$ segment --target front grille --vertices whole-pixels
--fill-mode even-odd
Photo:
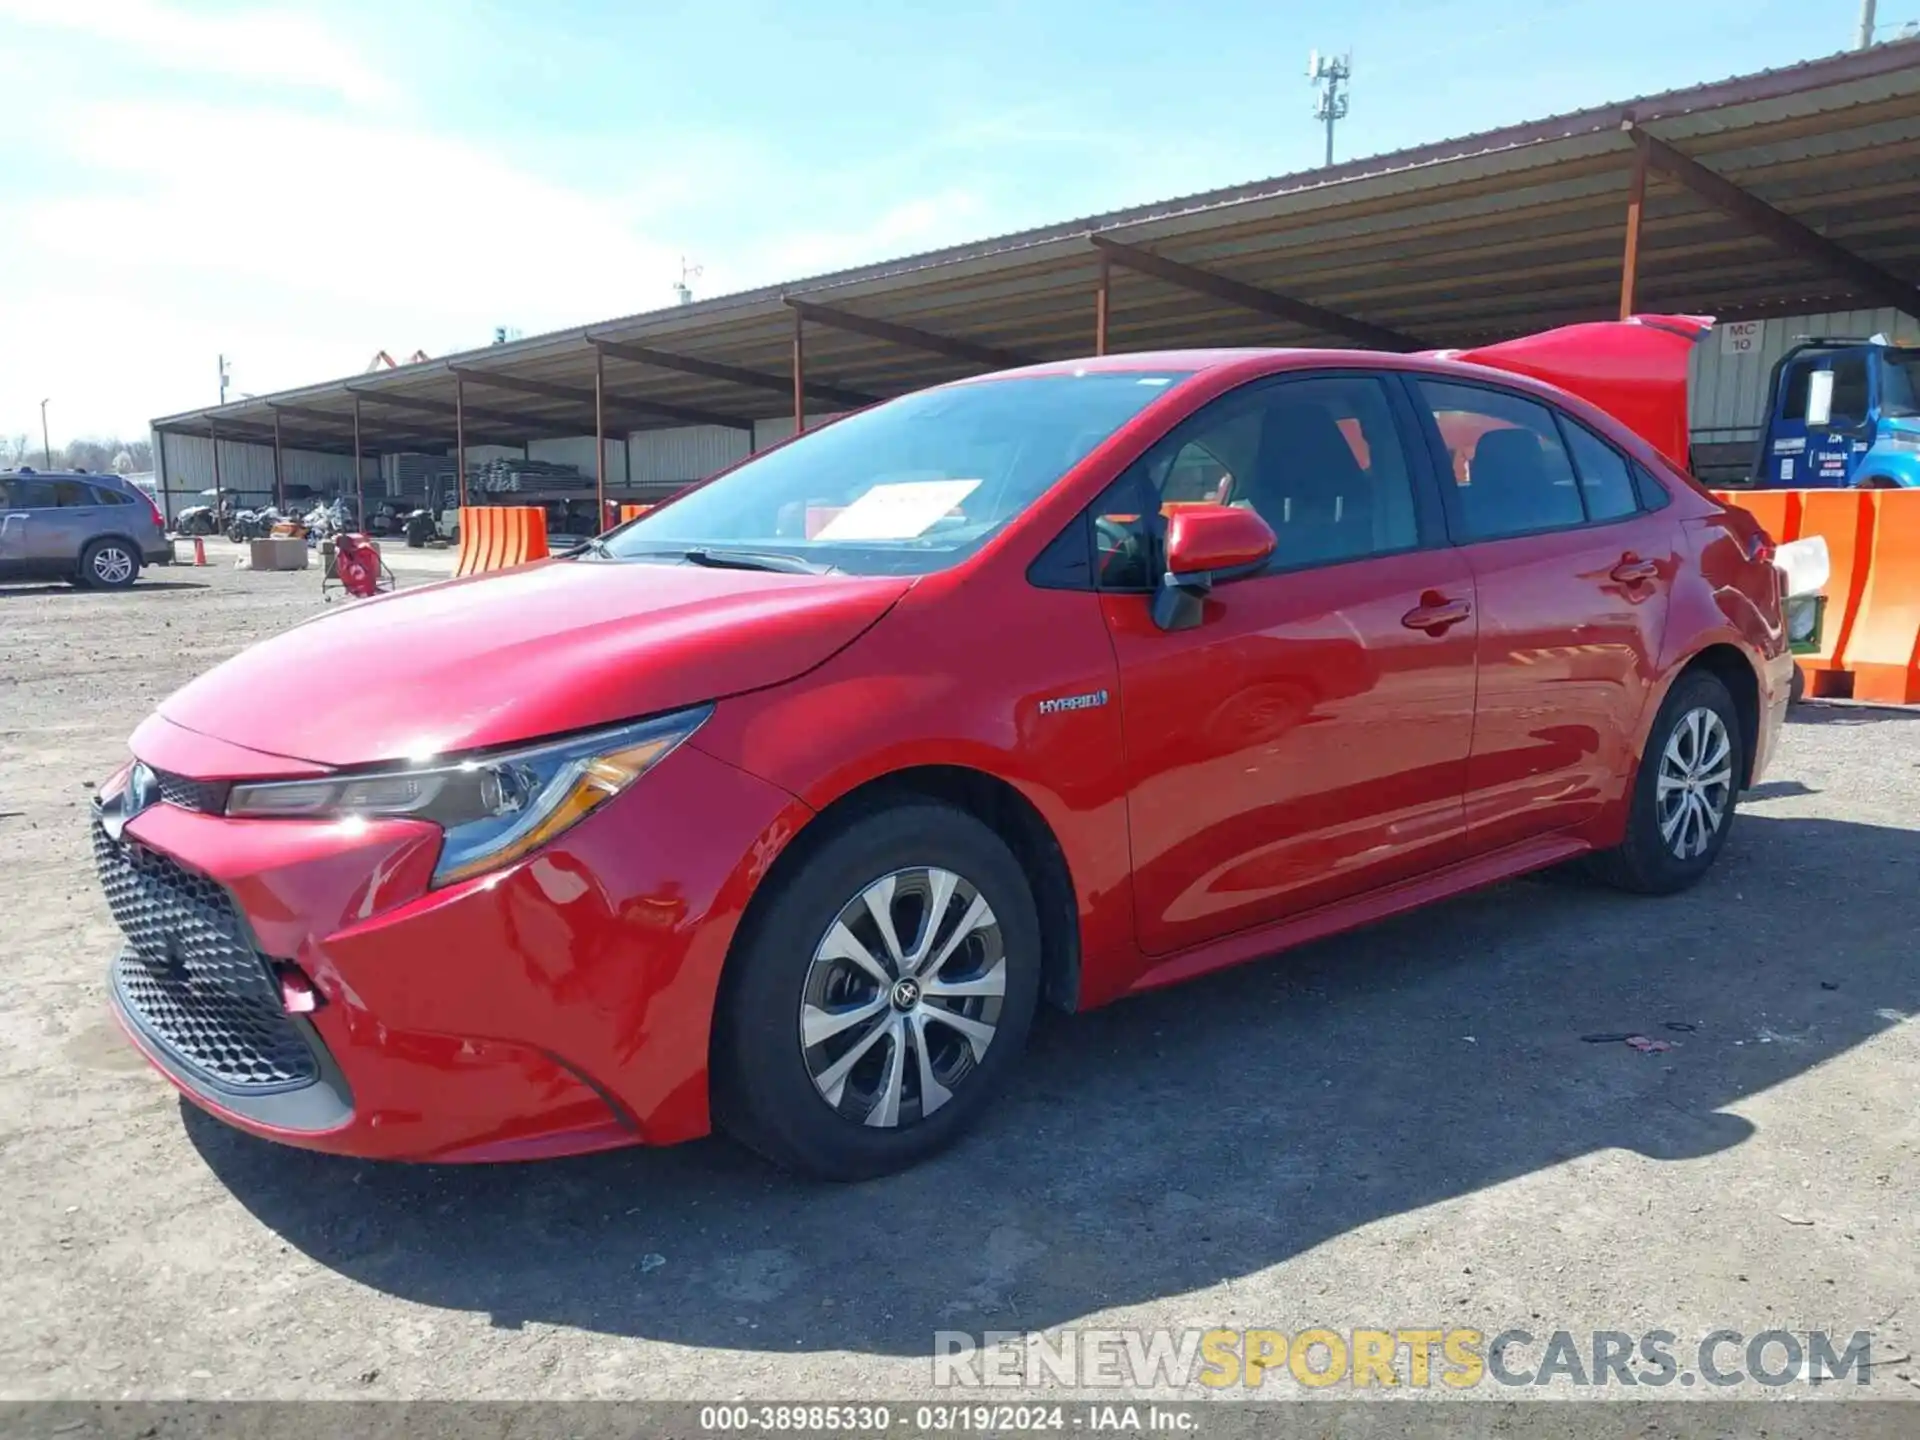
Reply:
[[[110,838],[96,814],[91,830],[95,861],[110,909],[130,944],[113,965],[112,981],[119,1000],[140,1029],[191,1073],[228,1089],[264,1093],[304,1086],[319,1077],[315,1056],[304,1035],[284,1011],[271,965],[248,943],[246,928],[226,891],[211,878],[191,872],[161,853]]]
[[[160,796],[163,801],[184,809],[216,814],[224,813],[231,783],[224,781],[204,781],[156,769],[154,774],[158,783]]]

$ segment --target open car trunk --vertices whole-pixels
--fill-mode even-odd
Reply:
[[[1685,473],[1689,468],[1688,374],[1692,349],[1712,329],[1713,318],[1682,315],[1636,315],[1624,321],[1575,324],[1474,349],[1429,352],[1440,356],[1533,377],[1590,402],[1633,430]]]

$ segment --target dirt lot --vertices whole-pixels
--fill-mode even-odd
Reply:
[[[318,609],[318,575],[255,575],[220,567],[174,571],[116,597],[34,586],[0,590],[0,1216],[0,1396],[902,1397],[929,1391],[935,1330],[1470,1325],[1488,1333],[1670,1329],[1687,1345],[1714,1330],[1874,1331],[1873,1394],[1919,1400],[1920,1210],[1920,714],[1815,706],[1797,711],[1777,770],[1751,798],[1719,869],[1690,897],[1646,902],[1551,878],[1512,886],[1158,997],[1043,1026],[1012,1100],[969,1144],[917,1173],[857,1188],[821,1189],[782,1178],[723,1142],[528,1167],[461,1170],[372,1166],[272,1148],[208,1122],[142,1066],[104,1016],[103,973],[116,937],[89,873],[83,807],[153,702],[211,662]],[[1581,1040],[1593,1032],[1642,1032],[1674,1042],[1664,1055]]]

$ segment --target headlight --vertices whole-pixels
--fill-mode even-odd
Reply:
[[[228,815],[253,818],[409,817],[433,821],[444,828],[445,838],[432,883],[441,886],[510,863],[551,840],[628,787],[692,734],[712,711],[703,706],[650,720],[514,750],[307,781],[238,784],[229,793]]]

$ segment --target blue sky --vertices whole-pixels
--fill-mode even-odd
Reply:
[[[860,1],[385,0],[0,0],[0,438],[38,431],[39,399],[50,395],[54,437],[140,431],[148,418],[216,398],[216,353],[229,354],[235,389],[260,393],[361,370],[376,351],[441,353],[485,343],[497,323],[529,333],[669,304],[683,254],[704,268],[695,292],[707,296],[1143,201],[1310,167],[1321,155],[1304,68],[1310,47],[1353,51],[1352,113],[1337,142],[1344,159],[1829,53],[1851,44],[1858,0],[1420,0],[1350,0],[1343,6],[1272,0],[992,0],[925,5]],[[1883,23],[1920,16],[1920,0],[1880,0]]]

